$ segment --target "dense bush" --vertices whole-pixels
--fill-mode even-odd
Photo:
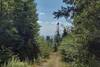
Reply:
[[[73,21],[73,28],[71,32],[74,34],[72,34],[74,37],[70,37],[72,39],[68,39],[70,38],[68,37],[66,37],[65,42],[66,43],[63,48],[62,53],[64,56],[65,54],[65,59],[69,54],[68,60],[70,56],[72,60],[73,56],[75,56],[76,60],[74,62],[74,67],[92,67],[93,65],[96,66],[96,64],[94,64],[96,59],[94,58],[100,57],[99,52],[100,54],[100,50],[97,48],[100,48],[100,32],[99,34],[100,30],[100,0],[94,0],[96,1],[92,0],[91,1],[89,0],[63,0],[63,1],[66,5],[66,7],[62,7],[61,10],[59,10],[55,12],[54,13],[54,14],[56,18],[65,17],[65,19],[68,19],[70,16]],[[69,42],[71,41],[69,40],[73,40],[74,41]],[[63,46],[63,45],[64,44],[60,45]],[[74,40],[73,39],[74,38]]]
[[[86,47],[80,44],[76,43],[77,40],[75,40],[74,36],[71,34],[67,36],[63,38],[63,39],[60,46],[59,47],[59,52],[61,53],[62,57],[62,61],[67,62],[65,63],[69,63],[73,66],[71,67],[95,67],[96,64],[98,66],[95,59],[95,56],[91,55],[90,53],[86,48]]]
[[[39,45],[40,51],[40,57],[44,58],[48,58],[50,53],[52,50],[49,43],[47,42],[46,41],[43,37],[38,37],[37,40]]]
[[[64,37],[62,41],[60,47],[59,45],[59,50],[62,56],[62,60],[66,62],[71,62],[75,61],[76,57],[78,53],[77,47],[79,46],[75,44],[74,41],[75,41],[72,35],[67,35],[69,36]]]
[[[11,57],[12,59],[13,54],[12,51],[8,50],[10,49],[4,48],[3,45],[0,49],[0,64],[3,64],[5,62],[6,63]]]

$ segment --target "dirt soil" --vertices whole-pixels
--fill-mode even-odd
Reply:
[[[69,65],[64,63],[64,62],[61,61],[61,55],[60,54],[56,52],[57,53],[53,53],[51,54],[49,60],[48,58],[46,62],[43,62],[39,65],[33,66],[36,67],[71,67]]]

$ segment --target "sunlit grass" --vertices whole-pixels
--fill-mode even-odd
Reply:
[[[19,59],[13,58],[10,60],[9,60],[7,64],[5,62],[3,66],[2,64],[2,67],[31,67],[33,66],[29,63],[27,62],[21,62]]]
[[[35,63],[30,63],[27,61],[23,62],[16,58],[11,58],[13,59],[9,60],[7,64],[5,62],[4,65],[1,67],[71,67],[70,64],[64,63],[66,62],[61,61],[61,56],[56,53],[52,54],[49,56],[51,57],[45,60],[47,61],[43,62],[43,61],[39,63],[41,64]]]

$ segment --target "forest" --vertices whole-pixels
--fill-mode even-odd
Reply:
[[[60,24],[59,22],[56,24],[57,28],[53,37],[51,36],[47,36],[45,37],[40,35],[39,31],[40,31],[41,26],[38,22],[39,18],[38,19],[37,6],[38,4],[34,1],[36,0],[0,0],[0,67],[100,67],[100,0],[62,0],[62,4],[63,3],[67,6],[61,6],[61,8],[57,10],[53,11],[52,15],[55,17],[53,18],[58,20],[58,19],[62,18],[62,17],[66,19],[66,23],[69,18],[73,22],[68,22],[72,24],[69,29],[68,27],[66,26],[63,27],[63,32],[64,33],[60,34],[62,32],[58,29],[60,28]]]

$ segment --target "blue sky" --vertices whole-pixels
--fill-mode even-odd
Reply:
[[[60,20],[54,19],[53,13],[52,15],[53,12],[58,10],[58,8],[59,10],[61,6],[65,4],[62,3],[62,0],[36,0],[37,6],[37,11],[39,19],[38,22],[39,23],[41,27],[40,30],[40,34],[44,36],[53,35],[55,34],[56,30],[56,25],[58,21],[60,24],[60,25],[64,24],[62,25],[66,25],[69,26],[71,24],[67,22],[66,21],[64,18],[58,19]],[[60,32],[62,33],[63,28],[61,27],[60,28]]]

